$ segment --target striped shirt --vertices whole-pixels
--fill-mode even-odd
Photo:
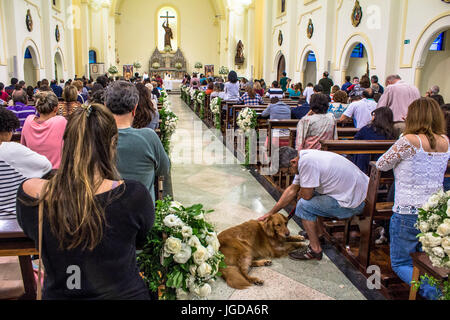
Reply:
[[[28,116],[37,114],[37,112],[34,106],[29,106],[24,104],[20,102],[18,102],[13,106],[7,107],[7,109],[13,112],[19,120],[20,122],[20,128],[16,129],[16,133],[18,133],[22,132],[22,130],[24,123]]]
[[[278,99],[283,99],[284,97],[284,93],[282,89],[280,88],[270,88],[265,96],[268,97],[271,99],[275,97],[280,98]]]
[[[16,199],[17,191],[21,184],[26,178],[15,170],[15,169],[5,162],[0,160],[0,220],[11,219],[16,219]]]

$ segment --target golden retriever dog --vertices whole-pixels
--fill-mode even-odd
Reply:
[[[226,268],[220,270],[225,280],[230,287],[237,289],[244,289],[252,285],[263,285],[264,281],[248,275],[249,267],[256,267],[269,266],[273,263],[268,258],[280,258],[295,250],[306,246],[303,236],[290,236],[290,232],[287,227],[288,218],[279,213],[271,216],[263,222],[255,220],[252,220],[226,230],[219,234],[220,250],[225,256]]]

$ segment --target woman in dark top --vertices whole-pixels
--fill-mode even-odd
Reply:
[[[368,125],[360,129],[358,133],[354,137],[355,140],[395,140],[399,137],[396,137],[395,132],[393,120],[393,115],[392,110],[388,107],[384,107],[376,109],[372,113],[372,122]],[[368,174],[369,165],[370,161],[377,161],[380,156],[373,156],[365,154],[360,155],[356,155],[353,157],[353,161],[364,173]]]
[[[43,299],[149,299],[148,289],[140,276],[136,260],[136,247],[144,244],[146,237],[154,222],[154,209],[151,197],[145,186],[135,181],[120,181],[115,164],[115,157],[118,131],[113,115],[102,105],[91,105],[76,110],[71,116],[65,132],[63,154],[60,168],[54,177],[50,180],[31,179],[24,182],[18,191],[17,218],[26,235],[35,241],[38,248],[38,203],[44,203],[44,209],[42,250],[41,254],[46,272],[43,289]],[[74,281],[78,275],[80,281]]]
[[[159,122],[160,118],[159,113],[157,109],[154,105],[151,98],[151,91],[142,83],[138,83],[136,86],[139,92],[139,101],[135,117],[133,124],[133,128],[140,129],[145,128],[149,128],[155,131],[159,126]]]

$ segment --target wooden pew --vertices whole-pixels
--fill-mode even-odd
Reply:
[[[365,140],[364,140],[329,140],[325,141],[319,141],[322,145],[322,151],[328,151],[333,152],[339,154],[347,155],[360,154],[384,154],[396,141]]]
[[[36,283],[31,259],[31,255],[37,255],[38,253],[33,240],[27,238],[18,224],[16,219],[11,220],[0,220],[0,256],[18,256],[20,265],[23,282],[25,293],[20,299],[31,300],[36,300]]]

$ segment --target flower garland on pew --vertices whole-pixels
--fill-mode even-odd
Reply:
[[[248,167],[250,162],[250,152],[251,138],[252,136],[251,131],[256,128],[257,124],[257,116],[256,112],[252,109],[247,107],[240,112],[238,116],[236,121],[239,128],[244,132],[246,137],[245,150],[245,166]]]
[[[187,93],[186,88],[187,90],[187,86],[183,85],[180,87],[181,95],[181,99],[185,102],[187,103]]]
[[[161,299],[168,300],[203,299],[210,295],[212,289],[210,285],[220,276],[219,269],[227,267],[224,263],[224,256],[219,250],[220,244],[213,226],[205,221],[205,215],[211,211],[206,212],[200,204],[185,208],[179,203],[173,202],[168,198],[163,201],[157,201],[155,223],[147,238],[147,242],[137,260],[145,282],[151,292],[159,291]]]
[[[194,103],[193,104],[193,110],[196,114],[197,108],[197,96],[198,90],[191,88],[190,91],[190,102]]]
[[[204,111],[206,97],[206,93],[204,91],[200,91],[200,89],[197,93],[197,103],[200,107],[199,115],[200,119],[204,119]]]
[[[445,193],[441,190],[431,196],[427,203],[423,207],[419,209],[418,217],[416,226],[421,232],[418,237],[424,251],[429,257],[434,267],[446,268],[450,269],[450,190]],[[412,283],[418,291],[422,282],[427,281],[431,286],[441,286],[441,300],[450,300],[450,281],[448,280],[441,283],[436,279],[428,275],[421,276],[421,282]]]
[[[175,113],[171,112],[171,102],[166,91],[162,89],[161,94],[160,99],[159,99],[163,106],[159,112],[160,114],[161,124],[160,128],[161,132],[161,141],[166,152],[169,157],[170,155],[170,148],[171,140],[172,136],[176,129],[178,118]]]
[[[220,131],[221,129],[221,104],[222,100],[218,97],[212,99],[210,105],[210,109],[211,111],[214,116],[214,124],[216,129]]]

